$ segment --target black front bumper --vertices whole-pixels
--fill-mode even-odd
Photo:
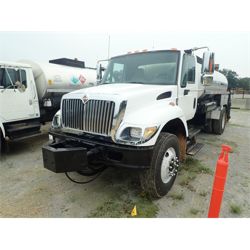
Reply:
[[[86,138],[80,136],[51,131],[50,133],[53,137],[55,142],[42,147],[43,153],[44,167],[56,173],[63,172],[78,171],[84,169],[89,164],[95,165],[96,164],[103,164],[106,166],[135,168],[149,168],[153,152],[153,147],[143,147],[119,145],[111,142],[107,142],[103,140],[97,140]]]

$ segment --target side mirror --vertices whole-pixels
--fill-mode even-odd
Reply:
[[[97,63],[97,69],[96,67],[97,73],[97,83],[98,85],[101,81],[103,77],[103,74],[106,69],[109,62],[109,60],[99,60]]]
[[[213,74],[214,72],[215,67],[214,58],[214,53],[209,51],[207,51],[203,53],[203,59],[202,68],[202,72],[200,73],[204,74],[208,73],[209,74]]]
[[[102,67],[101,63],[98,62],[97,67],[96,71],[97,69],[97,83],[99,84],[101,82],[102,78]]]

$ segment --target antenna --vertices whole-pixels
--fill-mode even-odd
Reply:
[[[108,37],[108,60],[110,56],[110,34]]]

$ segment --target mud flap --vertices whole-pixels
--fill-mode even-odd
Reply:
[[[51,143],[53,144],[46,145],[42,147],[43,159],[44,166],[45,168],[54,172],[57,173],[71,172],[78,171],[85,169],[88,164],[87,155],[87,149],[83,147],[67,147],[62,143]]]

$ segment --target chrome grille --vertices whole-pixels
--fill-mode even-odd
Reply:
[[[97,100],[89,100],[85,105],[81,99],[64,99],[62,103],[62,121],[63,127],[68,128],[76,129],[81,131],[100,134],[105,135],[110,135],[114,113],[115,103],[111,101]]]

